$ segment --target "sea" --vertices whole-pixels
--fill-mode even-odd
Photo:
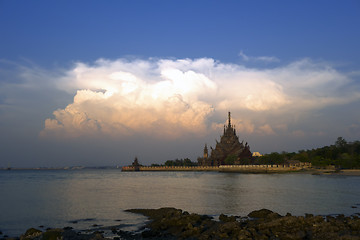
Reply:
[[[222,213],[230,215],[245,216],[252,211],[266,208],[284,215],[288,213],[299,216],[308,213],[320,215],[333,215],[342,214],[349,215],[360,214],[360,176],[315,175],[307,174],[251,174],[208,172],[123,172],[119,169],[82,169],[78,170],[22,170],[0,171],[0,229],[2,235],[19,236],[29,228],[33,227],[41,229],[71,227],[79,230],[95,228],[101,226],[119,226],[124,230],[136,231],[147,221],[144,216],[125,212],[126,209],[171,207],[178,208],[191,213],[206,214],[216,218]]]

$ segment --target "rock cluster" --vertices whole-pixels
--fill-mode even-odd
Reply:
[[[140,213],[149,217],[152,221],[147,224],[148,229],[142,233],[142,238],[163,239],[262,239],[344,239],[360,239],[360,220],[357,216],[347,217],[340,215],[335,217],[329,216],[325,217],[308,214],[304,216],[291,216],[291,214],[283,216],[266,209],[251,212],[247,217],[243,218],[232,216],[220,215],[218,222],[205,215],[191,214],[175,208],[162,208],[160,209],[136,209],[128,210],[129,212]]]
[[[360,218],[356,216],[347,217],[343,215],[333,216],[315,216],[311,214],[307,214],[304,216],[293,216],[289,213],[284,216],[266,209],[251,212],[248,216],[244,217],[232,216],[221,214],[218,221],[206,215],[192,214],[182,210],[173,208],[162,208],[158,209],[136,209],[126,210],[129,212],[146,215],[150,220],[143,229],[142,233],[122,231],[117,227],[107,227],[113,234],[112,238],[115,240],[122,239],[130,239],[134,240],[149,239],[200,239],[256,239],[285,239],[289,240],[294,239],[360,239]],[[45,232],[32,228],[15,240],[22,240],[94,240],[107,239],[101,230],[92,231],[87,234],[77,232],[70,228],[58,229],[50,229]],[[10,239],[4,237],[0,239]]]
[[[101,233],[96,231],[89,234],[85,234],[79,233],[75,231],[70,228],[58,229],[49,229],[44,232],[40,230],[33,228],[29,228],[24,234],[19,237],[21,238],[9,238],[5,237],[0,239],[13,240],[100,240],[105,239]]]

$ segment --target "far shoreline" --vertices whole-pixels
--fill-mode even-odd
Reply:
[[[235,164],[232,168],[225,165],[222,169],[218,167],[197,167],[199,166],[191,167],[173,167],[159,166],[155,167],[141,166],[137,171],[131,166],[120,167],[118,166],[114,167],[108,166],[110,167],[53,167],[45,168],[47,167],[37,168],[13,168],[9,169],[5,168],[0,168],[0,171],[9,172],[13,171],[30,170],[37,170],[41,171],[52,170],[71,170],[103,170],[107,169],[120,170],[124,172],[138,172],[136,171],[145,172],[208,172],[231,173],[254,174],[301,174],[322,175],[345,176],[360,176],[360,169],[345,169],[323,168],[318,168],[314,167],[304,168],[299,167],[297,168],[282,168],[281,170],[278,168],[265,167],[263,166],[256,169],[252,169],[251,167],[238,169]]]
[[[141,166],[137,167],[131,166],[126,166],[121,169],[124,172],[192,172],[208,172],[231,173],[256,174],[302,174],[323,175],[346,176],[360,176],[360,169],[336,169],[332,166],[327,167],[323,168],[309,167],[288,167],[280,165],[223,165],[219,166],[193,166],[189,167],[185,166]]]
[[[314,169],[313,173],[311,174],[318,175],[331,175],[348,176],[360,176],[360,169],[346,169],[336,170],[318,169]],[[311,171],[310,169],[309,171]]]

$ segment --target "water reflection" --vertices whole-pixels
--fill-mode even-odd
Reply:
[[[122,224],[131,224],[143,221],[143,217],[137,215],[126,213],[122,210],[133,208],[146,208],[175,207],[191,212],[213,215],[223,213],[243,216],[256,209],[267,208],[282,214],[289,212],[296,215],[301,215],[305,213],[324,214],[332,214],[343,213],[349,215],[359,211],[350,207],[360,203],[360,177],[340,177],[318,176],[295,174],[275,174],[269,175],[202,172],[121,172],[117,170],[79,170],[77,171],[6,171],[0,172],[0,185],[2,193],[0,208],[0,226],[8,232],[23,232],[27,228],[42,225],[53,227],[62,227],[73,224],[76,228],[87,228],[93,224],[110,225],[117,225],[120,218]],[[81,221],[81,219],[93,219],[93,221]],[[70,222],[78,219],[76,223]]]

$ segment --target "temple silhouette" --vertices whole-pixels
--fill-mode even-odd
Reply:
[[[250,150],[250,147],[246,141],[245,145],[243,140],[240,144],[236,131],[235,127],[231,123],[231,114],[229,111],[228,116],[228,124],[226,127],[224,124],[224,130],[223,134],[220,139],[219,143],[216,139],[216,145],[215,149],[211,147],[211,153],[209,157],[207,144],[205,144],[204,150],[203,157],[198,158],[198,166],[211,166],[230,165],[234,164],[235,165],[250,164],[252,161],[252,154]]]

